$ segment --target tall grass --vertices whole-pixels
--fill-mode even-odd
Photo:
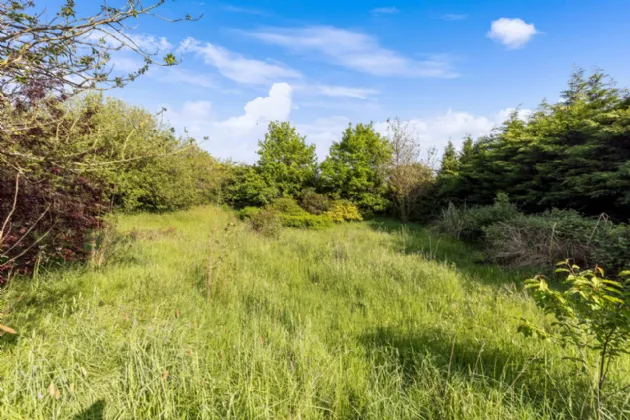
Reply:
[[[251,233],[245,223],[237,222],[217,240],[217,230],[234,221],[232,214],[211,206],[173,214],[127,216],[120,219],[120,232],[136,231],[130,248],[94,271],[80,268],[40,273],[34,281],[15,282],[2,296],[3,324],[17,329],[18,336],[0,336],[0,418],[271,418],[294,419],[341,418],[371,419],[432,418],[438,419],[585,418],[584,397],[590,378],[580,377],[562,357],[568,353],[550,344],[527,340],[515,332],[521,316],[549,324],[521,289],[526,273],[476,263],[474,251],[453,240],[436,238],[417,226],[404,229],[392,222],[344,224],[322,231],[283,230],[277,239]],[[622,393],[605,401],[610,418],[627,417],[630,404]],[[617,378],[628,374],[630,364],[626,358],[616,366]],[[209,256],[221,259],[208,282]]]

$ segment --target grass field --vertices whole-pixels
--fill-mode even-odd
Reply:
[[[50,419],[87,418],[226,418],[489,419],[588,418],[588,377],[580,376],[563,356],[571,354],[551,344],[524,338],[516,330],[522,316],[542,325],[548,323],[522,289],[522,281],[531,273],[508,271],[479,263],[478,253],[456,242],[439,238],[418,227],[404,227],[391,221],[339,225],[323,231],[284,230],[279,238],[262,238],[234,219],[232,213],[212,206],[168,214],[123,216],[119,221],[120,232],[134,231],[135,240],[116,254],[100,269],[80,268],[38,273],[34,281],[16,281],[2,294],[3,324],[15,328],[19,334],[0,336],[0,418]],[[630,415],[630,402],[623,392],[604,401],[604,416],[619,418]],[[630,362],[623,358],[615,368],[614,382],[630,373]]]

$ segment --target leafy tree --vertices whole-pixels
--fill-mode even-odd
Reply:
[[[275,186],[267,182],[255,167],[244,165],[238,165],[231,168],[230,173],[226,179],[226,184],[223,188],[225,201],[238,209],[250,206],[259,207],[269,204],[278,196],[278,190]]]
[[[352,128],[351,124],[344,132],[340,142],[334,142],[330,149],[329,157],[321,164],[321,182],[324,189],[346,199],[352,200],[365,210],[379,212],[385,211],[389,203],[385,196],[387,189],[386,181],[387,173],[392,161],[392,148],[388,140],[374,131],[372,124],[358,124]]]
[[[317,159],[315,153],[315,145],[307,145],[304,137],[299,135],[294,127],[288,122],[270,122],[264,140],[259,142],[259,148],[258,153],[260,157],[257,165],[260,175],[278,190],[279,195],[295,197],[305,188],[314,184],[317,168]]]

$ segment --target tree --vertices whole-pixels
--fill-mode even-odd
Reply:
[[[315,180],[317,168],[317,159],[315,153],[315,145],[307,145],[304,136],[300,136],[294,127],[288,122],[270,122],[264,140],[259,142],[259,148],[258,153],[260,157],[257,165],[261,176],[277,189],[280,195],[295,197],[305,188],[313,185]]]
[[[3,29],[0,38],[0,99],[4,108],[8,102],[15,106],[18,102],[29,102],[43,99],[52,92],[64,97],[79,93],[87,89],[121,87],[147,71],[150,65],[176,65],[177,59],[170,53],[164,56],[161,63],[155,60],[155,52],[145,51],[130,32],[132,28],[126,23],[143,15],[155,15],[155,11],[167,0],[158,0],[146,6],[141,0],[126,0],[124,6],[114,7],[104,0],[97,14],[77,17],[75,0],[66,0],[54,15],[36,9],[34,0],[0,0],[0,22]],[[130,49],[143,57],[144,63],[141,67],[125,76],[111,76],[112,69],[109,65],[111,53],[121,49]],[[160,16],[161,19],[173,21],[194,19],[190,15],[180,19],[167,19]]]
[[[436,184],[436,192],[439,199],[444,202],[450,201],[456,193],[458,187],[460,162],[459,161],[458,155],[452,141],[449,141],[446,147],[445,147],[437,177]]]
[[[462,149],[459,155],[459,162],[461,166],[465,165],[470,163],[473,158],[474,151],[473,144],[474,143],[472,137],[467,134],[462,145]]]
[[[446,200],[456,200],[482,205],[490,204],[497,193],[506,193],[524,211],[537,212],[552,208],[570,208],[589,215],[607,214],[616,220],[627,221],[630,213],[630,119],[630,95],[627,90],[617,88],[613,80],[599,70],[588,76],[579,69],[570,78],[567,89],[561,94],[561,100],[554,104],[543,101],[535,112],[526,117],[516,109],[504,123],[492,133],[472,144],[472,154],[461,155],[457,178],[452,178],[448,188],[442,188],[441,195]],[[443,173],[453,170],[450,150]]]
[[[456,174],[459,168],[459,162],[456,150],[452,142],[450,140],[445,148],[441,163],[441,166],[439,171],[440,175],[451,175]]]
[[[392,165],[389,177],[389,185],[393,202],[402,221],[408,223],[412,212],[420,199],[427,195],[433,180],[433,171],[426,163],[420,162],[420,147],[408,123],[403,123],[398,119],[388,119],[387,137],[391,145],[392,153]]]
[[[95,130],[98,122],[91,106],[76,106],[70,99],[88,90],[121,87],[143,73],[155,62],[153,53],[144,51],[135,40],[127,23],[143,15],[155,16],[156,9],[166,1],[158,0],[148,6],[137,0],[127,0],[122,7],[114,7],[104,0],[97,14],[78,17],[74,0],[68,0],[53,14],[36,9],[33,0],[0,0],[0,164],[0,283],[4,282],[11,271],[28,272],[37,262],[79,260],[85,256],[84,246],[88,235],[100,226],[100,218],[107,210],[105,196],[109,184],[104,168],[119,164],[120,160],[104,161],[103,156],[104,145],[96,141]],[[108,63],[112,52],[123,49],[130,49],[144,58],[144,65],[126,76],[113,76]],[[176,65],[175,56],[167,54],[160,65]]]
[[[372,124],[358,124],[354,127],[350,126],[344,131],[340,142],[334,142],[330,149],[329,155],[321,166],[321,184],[324,189],[341,197],[355,201],[363,210],[379,212],[386,210],[389,201],[385,198],[387,173],[392,161],[392,148],[388,140],[374,131]]]
[[[278,191],[275,185],[270,185],[261,175],[255,167],[244,165],[236,165],[230,169],[230,174],[227,176],[225,188],[225,200],[230,204],[237,208],[243,208],[249,206],[261,207],[271,203],[274,199],[278,197]]]

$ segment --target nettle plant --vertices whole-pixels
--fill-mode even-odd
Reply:
[[[583,270],[567,260],[557,264],[557,273],[568,273],[564,283],[568,286],[564,291],[553,290],[549,286],[546,278],[542,274],[526,281],[526,289],[532,290],[535,303],[548,314],[554,314],[553,332],[546,331],[526,321],[519,327],[519,331],[526,335],[559,340],[564,345],[573,345],[578,349],[579,357],[570,357],[578,363],[582,370],[593,374],[593,385],[598,401],[610,368],[614,360],[621,355],[630,353],[626,347],[630,338],[630,293],[628,281],[617,281],[604,278],[605,274],[603,269],[597,266],[591,270]],[[619,279],[630,277],[630,271],[625,271],[618,274]]]

